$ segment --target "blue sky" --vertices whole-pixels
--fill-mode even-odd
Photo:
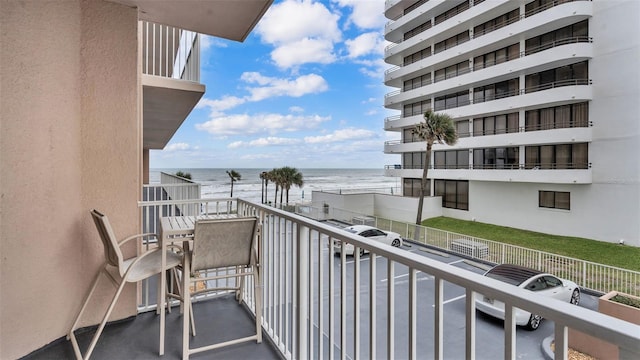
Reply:
[[[388,133],[383,130],[384,117],[395,114],[383,108],[384,94],[393,90],[383,85],[384,70],[389,67],[383,60],[385,42],[383,32],[385,21],[383,0],[335,0],[313,1],[275,0],[272,6],[243,43],[203,36],[201,55],[201,82],[207,86],[203,98],[178,130],[164,150],[151,150],[150,168],[269,168],[287,166],[302,168],[380,168],[399,161],[398,156],[385,155],[382,148],[385,141],[399,138],[399,133]]]

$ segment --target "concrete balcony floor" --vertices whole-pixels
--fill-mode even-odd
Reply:
[[[159,318],[154,311],[143,313],[131,318],[107,324],[90,359],[138,359],[169,360],[182,358],[182,317],[178,307],[173,307],[172,312],[166,316],[166,329],[165,354],[161,358],[158,354],[159,340]],[[243,304],[239,305],[232,294],[194,303],[197,336],[191,338],[191,347],[197,347],[252,335],[255,327],[254,319]],[[247,342],[192,355],[190,359],[281,359],[279,353],[271,344],[268,337],[263,332],[263,341],[259,344],[254,341]],[[22,358],[28,360],[71,359],[75,358],[71,343],[64,337]],[[86,331],[80,330],[76,332],[81,349],[85,350],[94,333],[93,328]]]

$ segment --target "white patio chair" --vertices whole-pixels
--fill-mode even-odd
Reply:
[[[124,260],[120,247],[131,240],[149,236],[157,236],[151,233],[134,235],[126,238],[118,242],[107,217],[96,210],[92,210],[91,214],[104,246],[105,262],[96,275],[90,290],[67,336],[71,342],[77,359],[89,359],[108,319],[111,314],[126,283],[134,283],[145,279],[157,274],[162,274],[160,249],[151,250],[139,256]],[[77,328],[80,319],[98,283],[101,274],[105,275],[114,285],[117,289],[105,314],[83,357],[74,333]],[[175,252],[167,251],[166,263],[168,270],[180,264],[183,257]]]
[[[184,303],[185,308],[183,320],[183,359],[188,359],[191,354],[197,353],[247,341],[256,340],[259,344],[262,340],[261,320],[262,316],[262,293],[260,269],[260,253],[259,248],[260,226],[257,217],[214,219],[200,220],[196,222],[193,243],[193,252],[185,249],[183,283],[183,294],[189,294],[192,283],[191,296],[185,296]],[[256,335],[191,349],[190,345],[189,328],[190,319],[193,315],[191,300],[193,296],[207,292],[226,290],[234,290],[239,301],[243,300],[244,277],[253,276]],[[234,286],[228,286],[199,289],[195,284],[202,281],[207,282],[235,278]],[[202,270],[225,269],[209,277],[209,273],[199,274]],[[192,333],[195,337],[195,328]]]

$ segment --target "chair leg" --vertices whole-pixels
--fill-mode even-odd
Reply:
[[[77,359],[82,359],[82,355],[81,353],[74,333],[81,317],[87,307],[88,303],[96,288],[103,270],[100,270],[96,275],[92,284],[91,288],[86,296],[82,306],[69,331],[66,338],[72,342],[73,349]]]
[[[103,319],[98,328],[90,344],[84,359],[88,360],[93,351],[110,315],[115,307],[118,299],[126,283],[127,282],[123,280],[120,284],[105,314]]]
[[[262,329],[261,325],[262,319],[262,307],[263,303],[262,292],[262,284],[260,280],[260,274],[258,268],[256,267],[253,272],[254,282],[254,304],[255,308],[256,328],[257,343],[262,343]]]
[[[188,259],[185,259],[183,269],[182,289],[183,295],[184,310],[183,317],[183,344],[182,355],[183,360],[189,360],[189,348],[190,344],[189,331],[189,323],[193,315],[192,308],[190,292],[189,287],[191,283],[190,270],[190,264]],[[195,327],[193,327],[194,333],[195,337]]]

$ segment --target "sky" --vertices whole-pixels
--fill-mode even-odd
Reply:
[[[273,168],[287,166],[302,168],[379,168],[399,162],[398,155],[384,155],[384,141],[399,139],[399,132],[384,132],[384,118],[397,113],[383,108],[384,94],[394,90],[383,85],[384,71],[390,66],[383,61],[384,47],[388,44],[384,39],[384,0],[276,0],[243,43],[201,35],[201,81],[207,89],[198,104],[163,150],[150,150],[150,168]]]

